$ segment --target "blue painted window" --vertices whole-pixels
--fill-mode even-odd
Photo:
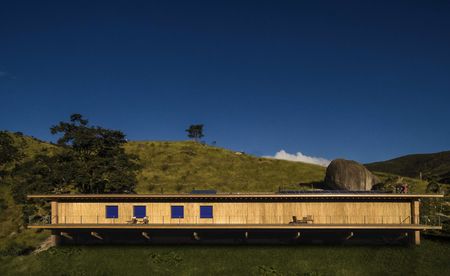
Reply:
[[[184,206],[171,206],[171,218],[184,218]]]
[[[213,218],[213,206],[200,206],[200,218]]]
[[[106,218],[118,218],[118,206],[106,206]]]
[[[146,206],[134,206],[133,209],[133,216],[137,218],[144,218],[146,215]]]

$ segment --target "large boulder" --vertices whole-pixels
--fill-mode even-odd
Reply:
[[[331,162],[326,171],[325,184],[329,187],[333,189],[339,190],[358,191],[367,191],[371,190],[374,185],[380,182],[378,178],[374,175],[362,165],[354,161],[341,159],[336,159]]]

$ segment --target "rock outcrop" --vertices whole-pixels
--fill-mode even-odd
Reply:
[[[367,191],[372,189],[375,184],[379,183],[379,179],[368,170],[362,165],[357,162],[349,160],[340,159],[336,159],[331,162],[326,171],[325,184],[329,187],[333,189],[339,190],[358,191]]]

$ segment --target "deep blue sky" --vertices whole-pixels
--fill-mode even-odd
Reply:
[[[0,5],[0,129],[19,131],[46,140],[53,139],[48,128],[75,112],[83,113],[93,124],[123,130],[131,140],[181,140],[186,138],[184,130],[190,123],[205,123],[206,141],[216,141],[219,146],[261,155],[272,155],[280,149],[331,159],[341,157],[366,162],[386,159],[410,153],[450,150],[450,1],[342,1],[158,1],[86,1],[13,1],[1,0]]]

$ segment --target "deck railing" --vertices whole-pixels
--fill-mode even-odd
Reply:
[[[296,224],[414,224],[416,218],[409,216],[372,216],[368,215],[350,216],[297,216],[297,221],[293,222],[293,216],[215,216],[212,218],[201,218],[198,216],[186,216],[182,218],[173,218],[169,215],[161,215],[159,216],[149,216],[147,224],[232,224],[269,224],[273,225]],[[115,218],[106,218],[103,216],[48,216],[36,219],[30,218],[29,223],[38,225],[49,224],[144,224],[146,220],[139,218],[134,222],[131,216]],[[418,220],[419,224],[426,225],[441,226],[440,216],[420,216]]]

